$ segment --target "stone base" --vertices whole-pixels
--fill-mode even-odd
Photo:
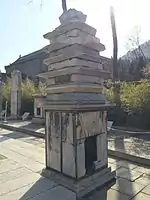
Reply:
[[[37,124],[44,125],[45,123],[45,119],[43,118],[38,118],[34,117],[33,119],[32,117],[32,123]]]
[[[78,180],[74,179],[64,175],[64,174],[57,172],[53,170],[49,169],[45,168],[47,169],[43,169],[42,174],[44,176],[54,181],[60,185],[61,185],[76,193],[77,199],[78,199],[85,196],[89,194],[95,190],[101,187],[105,186],[111,182],[115,183],[115,178],[116,174],[115,171],[111,172],[111,168],[105,168],[97,172],[90,176],[87,176]]]

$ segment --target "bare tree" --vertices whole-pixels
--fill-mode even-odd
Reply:
[[[132,51],[135,57],[135,59],[137,59],[142,56],[145,61],[146,59],[144,53],[141,47],[141,28],[139,26],[135,26],[133,30],[133,32],[131,36],[129,36],[127,44],[128,51],[129,49],[131,53]]]

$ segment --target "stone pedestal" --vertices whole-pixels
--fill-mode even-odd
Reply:
[[[99,39],[95,37],[96,33],[96,30],[85,23],[86,17],[83,13],[72,9],[64,13],[60,18],[61,25],[52,32],[43,36],[50,41],[50,45],[47,46],[45,50],[49,52],[49,58],[44,61],[48,66],[49,71],[38,76],[46,79],[47,83],[47,95],[44,102],[44,106],[46,113],[46,172],[44,169],[43,173],[47,175],[59,183],[70,189],[76,193],[77,198],[79,198],[99,187],[104,185],[111,181],[115,178],[115,173],[112,173],[110,168],[108,168],[107,147],[107,110],[115,105],[108,104],[102,92],[103,88],[103,80],[109,76],[109,73],[103,69],[99,52],[105,49],[104,45],[100,43]]]
[[[34,99],[34,117],[32,118],[32,122],[36,124],[41,124],[41,125],[45,124],[45,117],[44,108],[44,104],[43,106],[44,98],[47,96],[43,94],[35,94],[33,95]]]
[[[11,75],[12,80],[11,91],[11,118],[14,119],[18,119],[19,115],[20,117],[21,101],[21,80],[22,82],[21,72],[17,70],[14,70]]]

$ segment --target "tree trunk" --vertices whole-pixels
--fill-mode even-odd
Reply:
[[[66,12],[67,11],[67,7],[66,0],[62,0],[62,4],[63,12]]]
[[[120,86],[119,88],[117,83],[116,85],[116,81],[118,81],[119,80],[118,71],[117,61],[118,47],[117,35],[116,31],[116,27],[115,18],[114,11],[113,7],[110,7],[110,11],[111,25],[112,30],[113,44],[113,95],[114,103],[116,103],[116,106],[120,106],[120,88],[119,90]]]

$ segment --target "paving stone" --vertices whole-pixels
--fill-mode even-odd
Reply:
[[[117,165],[114,163],[108,163],[108,167],[111,167],[112,172],[113,171],[117,169]]]
[[[131,197],[133,197],[142,190],[145,186],[141,184],[138,184],[134,182],[132,182],[122,178],[118,178],[116,181],[116,183],[113,187],[112,185],[112,189],[113,189],[122,193]]]
[[[26,173],[26,175],[32,173],[32,171],[24,167],[19,167],[21,168],[13,169],[12,169],[6,172],[2,173],[0,173],[0,184],[6,182],[10,180],[12,180],[19,177],[24,176]],[[1,172],[1,168],[0,170]]]
[[[133,200],[150,200],[150,196],[142,193],[139,193],[137,196],[132,199]]]
[[[142,191],[142,193],[144,193],[148,195],[150,195],[150,185],[146,186]]]
[[[61,186],[56,186],[58,187],[52,188],[52,189],[45,192],[46,193],[41,193],[41,194],[33,198],[32,200],[42,200],[40,199],[47,200],[76,200],[76,196],[75,193],[74,193],[71,191]],[[22,200],[21,198],[20,200]]]
[[[111,163],[116,163],[116,159],[115,159],[108,157],[108,162]]]
[[[121,193],[115,190],[111,189],[109,191],[108,189],[107,196],[107,200],[129,200],[130,197],[127,195]],[[100,200],[100,197],[99,198]]]
[[[25,174],[24,176],[14,179],[11,180],[4,183],[0,184],[0,195],[4,195],[5,194],[18,189],[27,185],[35,182],[39,180],[41,177],[40,175],[35,173],[32,173],[27,175]]]
[[[148,174],[142,174],[144,175],[135,180],[135,183],[139,183],[145,185],[145,186],[150,185],[150,176],[146,175]]]
[[[138,166],[135,170],[139,172],[145,173],[146,174],[150,176],[150,168],[146,168],[141,166]]]
[[[52,189],[50,188],[56,187],[56,184],[53,182],[45,178],[44,178],[37,180],[38,181],[32,183],[32,184],[27,185],[18,189],[3,195],[4,196],[0,196],[0,200],[2,198],[4,200],[25,200],[30,199],[42,193],[47,192],[45,191]]]
[[[138,168],[137,167],[137,165],[130,163],[129,162],[120,160],[120,161],[117,162],[117,164],[118,166],[127,168],[131,170]]]
[[[130,181],[134,181],[138,178],[144,174],[134,170],[130,170],[130,169],[123,167],[121,167],[117,169],[116,172],[117,177],[120,177],[126,179]]]
[[[38,162],[34,161],[32,158],[28,158],[22,155],[12,151],[8,149],[2,148],[0,148],[0,151],[5,155],[11,159],[12,159],[19,164],[17,164],[20,168],[20,165],[22,165],[35,172],[37,172],[43,169],[45,167],[44,163],[43,165]],[[8,164],[7,165],[7,166],[5,170],[10,170],[10,168]]]
[[[9,159],[4,159],[0,161],[0,174],[3,173],[8,172],[8,171],[16,169],[20,167],[22,165],[20,165],[16,162]]]

